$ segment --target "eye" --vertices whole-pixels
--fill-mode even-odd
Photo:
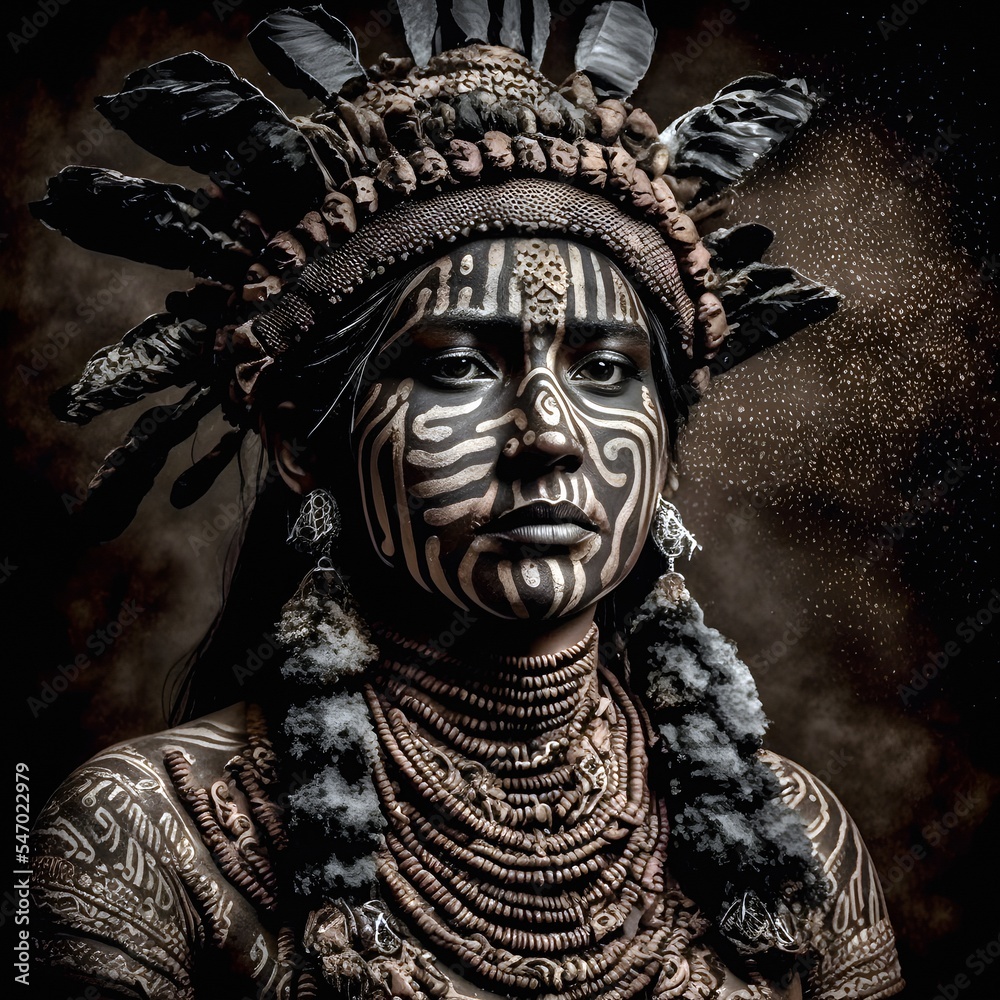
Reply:
[[[637,380],[641,378],[640,372],[633,362],[623,356],[615,354],[597,354],[587,358],[573,369],[570,374],[571,379],[586,383],[603,391],[612,392],[619,392],[629,380]]]
[[[424,360],[422,365],[426,379],[446,387],[459,388],[469,386],[477,382],[487,381],[496,378],[497,374],[481,355],[475,352],[464,351],[435,356]]]

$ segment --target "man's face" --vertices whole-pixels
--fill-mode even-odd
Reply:
[[[460,608],[481,609],[502,618],[552,618],[583,610],[615,587],[629,572],[642,549],[667,471],[668,430],[651,374],[648,317],[634,290],[612,262],[584,246],[546,237],[515,237],[467,244],[422,270],[401,296],[390,331],[369,369],[382,374],[358,394],[351,435],[368,533],[382,561]]]

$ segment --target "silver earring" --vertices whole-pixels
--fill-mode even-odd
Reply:
[[[322,488],[311,491],[304,499],[297,518],[290,530],[287,542],[300,552],[314,554],[320,563],[329,558],[333,541],[340,532],[341,520],[337,503],[331,494]]]
[[[673,504],[660,496],[658,500],[651,531],[654,542],[667,561],[669,573],[674,573],[675,559],[683,555],[690,559],[696,550],[702,548],[694,536],[684,525],[679,512]]]

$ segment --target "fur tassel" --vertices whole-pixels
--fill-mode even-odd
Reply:
[[[363,696],[356,689],[358,679],[378,656],[367,627],[334,571],[312,570],[295,596],[284,606],[276,637],[286,656],[281,668],[286,690],[293,692],[280,737],[292,770],[305,776],[290,792],[288,819],[297,844],[294,884],[298,894],[310,900],[347,894],[355,902],[363,901],[377,888],[374,853],[380,846],[384,821],[372,776],[377,759],[377,741]]]
[[[671,855],[686,892],[696,885],[703,890],[695,897],[743,954],[767,950],[796,951],[801,945],[789,907],[814,905],[823,898],[825,886],[800,819],[781,802],[777,778],[757,755],[767,725],[752,676],[730,642],[704,623],[703,613],[676,572],[665,574],[636,614],[628,644],[632,688],[646,697],[652,721],[658,732],[660,753],[651,760],[671,804]]]
[[[350,82],[367,80],[367,74],[360,61],[357,41],[347,26],[319,5],[298,10],[284,9],[271,13],[250,32],[248,39],[257,57],[281,83],[330,105]]]

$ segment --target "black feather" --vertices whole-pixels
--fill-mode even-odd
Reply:
[[[723,304],[731,331],[724,348],[711,364],[713,375],[722,372],[761,350],[830,315],[838,308],[840,297],[836,291],[799,273],[792,268],[758,263],[749,264],[738,271],[720,274],[721,284],[716,290]]]
[[[236,240],[220,235],[219,228],[232,221],[233,213],[202,192],[193,192],[183,187],[125,175],[113,170],[87,166],[68,166],[50,180],[44,200],[30,204],[31,212],[50,228],[55,229],[83,247],[170,269],[189,268],[193,273],[229,283],[240,282],[253,258],[239,250]]]
[[[237,453],[246,433],[243,428],[226,433],[209,453],[205,455],[176,479],[171,490],[170,501],[175,508],[182,509],[197,501],[208,491],[225,468]]]
[[[248,39],[256,55],[272,74],[285,86],[301,90],[309,96],[329,104],[353,81],[363,81],[368,76],[360,61],[357,41],[347,26],[318,5],[300,10],[284,9],[270,14],[250,32]]]
[[[222,325],[222,318],[227,305],[233,293],[232,289],[215,283],[203,282],[195,284],[191,289],[171,291],[166,297],[165,302],[166,310],[181,320],[196,319],[214,328]]]
[[[214,332],[195,319],[181,320],[171,314],[158,314],[149,317],[126,334],[121,341],[103,348],[92,356],[76,382],[57,391],[50,399],[50,405],[61,420],[84,424],[105,411],[131,405],[149,394],[171,386],[182,386],[205,378],[210,373]]]
[[[179,403],[158,405],[146,410],[130,429],[122,444],[108,455],[90,483],[88,494],[78,514],[84,533],[94,541],[105,541],[118,536],[131,522],[144,496],[149,492],[171,449],[194,433],[200,420],[219,404],[218,396],[211,387],[198,387],[190,391]]]
[[[279,229],[295,224],[322,196],[325,181],[305,137],[286,116],[253,85],[237,76],[229,67],[194,51],[161,61],[127,77],[121,93],[97,99],[97,107],[106,118],[148,151],[171,163],[187,166],[210,177],[221,189],[241,204],[253,200],[255,211],[269,211]]]
[[[785,139],[809,119],[818,102],[801,79],[783,80],[771,75],[741,77],[721,90],[709,104],[692,110],[672,123],[660,136],[670,151],[671,171],[680,176],[699,175],[706,181],[689,206],[733,183],[754,166],[772,147]]]
[[[713,267],[716,271],[726,270],[731,271],[760,260],[773,241],[774,235],[773,231],[759,223],[746,223],[727,229],[717,230],[703,238],[704,245],[714,254]]]

